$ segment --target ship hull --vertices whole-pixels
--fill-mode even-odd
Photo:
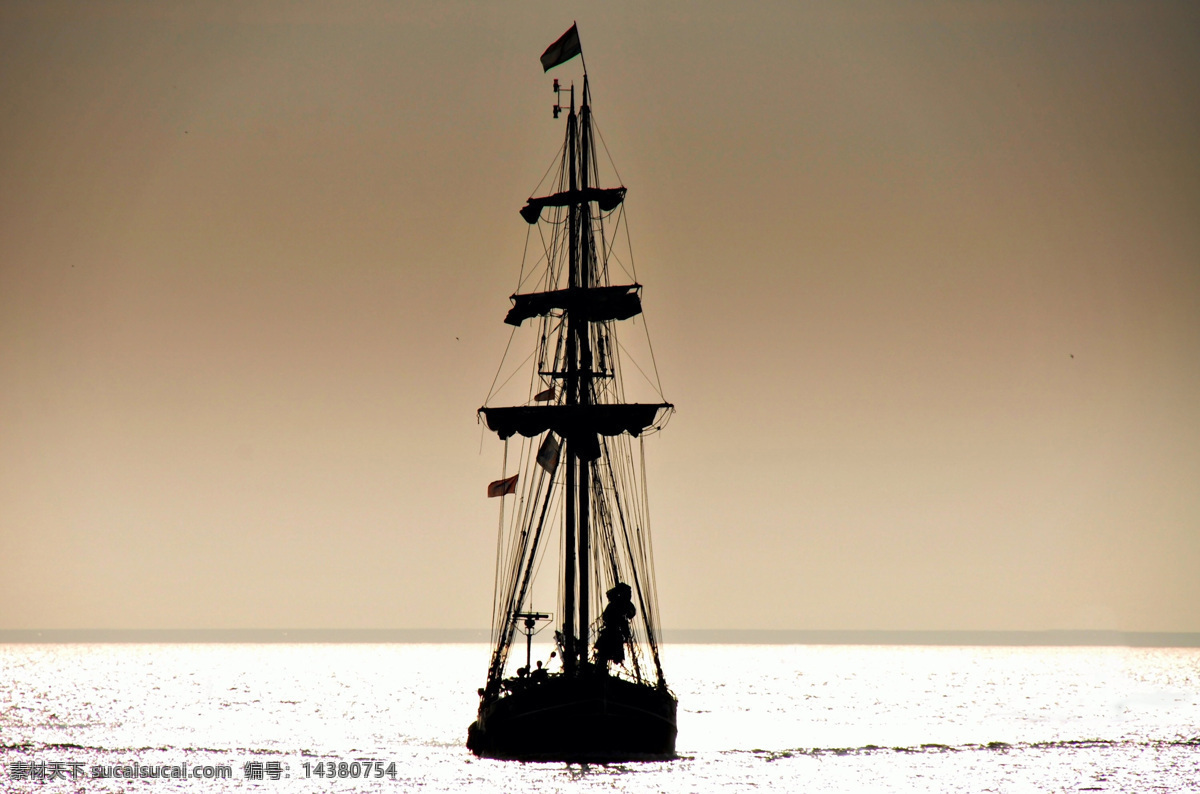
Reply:
[[[478,719],[469,727],[467,747],[478,756],[509,760],[587,762],[600,763],[645,760],[667,760],[675,758],[676,722],[676,700],[667,690],[603,675],[592,677],[570,678],[560,675],[482,704]]]

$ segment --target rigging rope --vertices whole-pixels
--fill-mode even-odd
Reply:
[[[503,354],[492,383],[489,389],[487,397],[485,398],[484,405],[487,404],[495,393],[496,383],[503,368],[503,366],[517,329],[513,328]]]
[[[658,606],[646,491],[644,436],[665,426],[669,411],[662,422],[646,429],[639,438],[639,455],[635,456],[629,436],[600,437],[601,458],[587,463],[589,521],[589,553],[582,561],[594,572],[579,597],[588,603],[589,625],[577,626],[585,657],[591,653],[593,638],[603,625],[602,607],[606,591],[619,583],[630,584],[637,595],[638,617],[632,624],[627,665],[611,672],[644,683],[651,659],[660,685],[663,681],[658,649]],[[547,530],[561,525],[567,497],[556,476],[559,467],[549,472],[536,461],[537,453],[547,436],[521,439],[516,474],[523,485],[513,510],[509,512],[502,497],[498,527],[492,622],[496,643],[489,675],[489,687],[498,686],[505,672],[522,608],[531,606],[537,594],[532,586],[552,546],[542,541]],[[611,211],[593,210],[590,203],[579,217],[578,240],[586,249],[587,286],[611,285],[610,264],[614,259],[623,273],[637,282],[628,221],[623,202]],[[585,387],[594,404],[624,404],[626,384],[621,359],[626,356],[662,400],[661,382],[647,327],[643,326],[652,362],[653,380],[620,341],[616,321],[600,321],[588,326],[596,330],[589,337],[597,371],[610,377],[587,379]],[[488,393],[489,403],[535,355],[537,366],[530,375],[528,401],[548,385],[556,390],[553,404],[564,404],[566,389],[559,390],[554,378],[540,373],[565,371],[567,326],[562,313],[547,312],[539,318],[535,349],[500,383],[517,329],[513,329]],[[529,264],[531,230],[527,230],[516,291],[540,282],[548,292],[556,289],[567,276],[570,248],[569,208],[557,206],[535,222],[542,251],[536,262]],[[558,161],[557,193],[567,190],[567,146],[565,142],[533,192],[541,191]],[[584,183],[600,185],[598,151],[590,137],[585,167],[597,177]],[[565,607],[564,576],[558,576],[556,594],[560,615]],[[618,181],[620,177],[600,130],[594,127]],[[564,559],[565,532],[557,531],[560,564]],[[623,229],[628,251],[628,267],[617,239]],[[507,476],[508,443],[506,438],[501,477]]]
[[[505,497],[501,497],[500,501],[496,548],[496,557],[494,579],[493,610],[491,624],[494,628],[496,621],[496,611],[498,607],[500,588],[500,565],[502,545],[502,540],[504,533],[504,515]],[[504,439],[504,451],[502,460],[501,479],[505,478],[507,473],[508,439]]]

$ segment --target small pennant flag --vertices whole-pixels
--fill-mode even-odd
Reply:
[[[540,59],[545,72],[581,54],[581,47],[577,28],[574,23],[569,30],[545,50]]]
[[[533,399],[539,402],[553,401],[556,397],[556,393],[555,388],[551,387],[535,395]]]
[[[488,485],[487,492],[487,497],[502,497],[506,495],[515,493],[517,483],[519,474],[510,477],[492,482]]]
[[[553,473],[558,465],[560,450],[560,442],[555,436],[553,432],[548,432],[540,447],[536,458],[536,462],[549,473]]]

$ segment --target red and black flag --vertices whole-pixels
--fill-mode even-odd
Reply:
[[[541,56],[541,63],[545,72],[581,54],[581,47],[577,28],[574,23],[570,29],[549,47],[545,51]]]
[[[510,477],[492,482],[488,485],[487,492],[487,497],[502,497],[506,495],[515,493],[517,483],[519,474]]]

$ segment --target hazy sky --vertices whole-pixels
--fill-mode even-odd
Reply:
[[[561,144],[549,83],[580,79],[578,60],[543,76],[537,56],[576,19],[594,90],[595,115],[629,193],[626,210],[665,396],[679,407],[668,429],[647,443],[660,601],[666,627],[832,629],[1107,629],[1200,632],[1200,6],[1194,3],[480,3],[9,2],[0,10],[0,628],[353,628],[484,627],[489,623],[497,506],[483,491],[500,470],[500,445],[474,421],[509,336],[503,324],[526,236],[518,211]]]

